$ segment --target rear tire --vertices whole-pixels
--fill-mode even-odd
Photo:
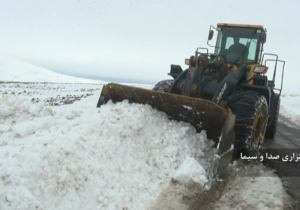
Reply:
[[[265,137],[268,139],[273,139],[276,133],[277,129],[277,124],[279,115],[280,105],[280,95],[278,94],[274,94],[274,97],[272,101],[271,113],[270,114],[271,121],[268,127],[267,128]]]
[[[255,92],[251,91],[247,91],[236,94],[229,102],[229,108],[231,109],[232,113],[236,115],[235,130],[235,135],[236,139],[235,144],[235,153],[244,152],[251,155],[255,155],[258,151],[264,139],[267,124],[268,116],[268,105],[265,97]]]
[[[163,80],[157,83],[152,90],[163,92],[169,92],[170,89],[174,81],[174,79],[169,79],[171,80]]]

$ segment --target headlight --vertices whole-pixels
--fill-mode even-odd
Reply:
[[[254,72],[256,73],[265,74],[267,72],[268,68],[269,67],[263,66],[257,66],[254,68]]]

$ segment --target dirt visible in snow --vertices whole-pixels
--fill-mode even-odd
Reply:
[[[94,144],[103,147],[99,141],[99,136],[108,145],[121,139],[120,144],[135,146],[134,142],[142,145],[143,135],[150,139],[157,139],[157,142],[151,141],[146,144],[147,149],[159,150],[159,154],[163,153],[164,157],[160,159],[147,157],[141,154],[138,158],[131,159],[132,163],[127,161],[114,173],[115,169],[102,164],[103,169],[107,167],[112,171],[107,171],[107,177],[103,174],[102,180],[93,181],[86,179],[86,185],[116,186],[128,194],[123,198],[120,192],[113,188],[93,189],[93,195],[95,206],[90,205],[91,209],[110,207],[116,209],[121,206],[128,210],[143,207],[147,209],[187,209],[192,206],[200,209],[204,203],[203,198],[207,194],[201,185],[197,184],[187,186],[181,183],[172,180],[172,175],[185,158],[183,154],[193,154],[202,166],[207,169],[204,151],[207,144],[203,134],[194,134],[191,126],[183,123],[167,121],[166,116],[147,107],[137,106],[131,106],[125,103],[119,106],[109,105],[101,113],[101,117],[105,119],[105,125],[111,125],[111,127],[104,127],[95,119],[89,120],[97,114],[96,105],[102,86],[98,84],[50,83],[0,83],[0,94],[6,97],[10,95],[15,96],[8,102],[17,105],[21,100],[17,97],[26,97],[32,104],[37,106],[35,111],[27,102],[28,107],[18,114],[20,118],[31,125],[26,129],[20,122],[13,121],[10,125],[5,116],[2,121],[9,125],[2,124],[1,133],[6,136],[7,131],[11,131],[10,137],[15,137],[19,144],[10,146],[18,153],[20,144],[27,143],[31,146],[39,146],[40,142],[45,141],[50,154],[51,141],[59,141],[56,146],[61,147],[61,141],[75,147],[79,144],[72,144],[72,139],[62,141],[65,137],[64,133],[59,134],[53,129],[56,125],[47,120],[57,120],[60,124],[61,132],[68,131],[68,136],[72,136],[77,141],[95,140]],[[230,168],[227,176],[220,180],[220,187],[212,191],[213,199],[205,201],[209,209],[221,210],[232,209],[292,209],[293,202],[287,194],[280,179],[268,168],[258,163],[253,165],[243,164],[239,161]],[[53,195],[49,201],[32,186],[27,185],[36,191],[24,192],[23,181],[18,188],[6,188],[10,192],[7,198],[4,187],[3,202],[0,198],[0,204],[7,205],[5,198],[14,200],[14,196],[18,196],[18,203],[26,205],[22,199],[29,199],[34,204],[38,204],[43,210],[43,202],[50,201],[58,202],[58,198]],[[70,196],[65,198],[63,202],[57,204],[60,209],[71,209],[73,199],[83,196],[85,200],[92,197],[74,191]],[[126,171],[132,173],[132,169],[137,171],[146,166],[148,175],[153,174],[154,166],[157,174],[153,177],[143,174],[136,176],[134,180],[123,175]],[[64,171],[63,178],[64,183],[71,184],[69,178],[78,176],[77,172]],[[116,183],[117,179],[113,182],[103,180],[109,180],[113,174],[129,179],[125,182]],[[151,123],[151,129],[158,132],[150,132],[141,128],[140,123]],[[114,154],[105,154],[109,151],[100,151],[101,157],[107,157],[111,162]],[[127,186],[132,181],[140,183],[136,190]],[[30,180],[29,184],[35,184],[30,176],[23,173],[25,180]],[[75,167],[87,167],[79,162],[70,162]],[[19,159],[21,163],[31,157],[21,153],[23,159]],[[80,149],[95,149],[87,146],[83,141]],[[89,165],[90,170],[99,170],[94,163]],[[173,153],[181,156],[179,162],[173,158]],[[155,119],[149,117],[142,116],[145,112],[150,115],[156,115]],[[13,111],[7,108],[7,116],[14,115]],[[125,155],[129,152],[126,148],[119,147]],[[105,134],[109,136],[115,139],[111,141],[106,140]],[[41,183],[51,181],[42,176]],[[86,156],[97,159],[96,153]],[[4,157],[3,162],[9,165],[9,159]],[[31,173],[30,168],[23,168],[27,174]],[[30,114],[30,118],[25,117],[26,109]],[[156,145],[165,144],[164,150]],[[124,122],[119,118],[116,114],[124,117]],[[87,155],[83,150],[77,154]],[[89,173],[84,173],[86,177],[93,176]],[[4,146],[12,144],[6,140]],[[52,171],[52,165],[47,165],[48,169]],[[61,161],[69,160],[69,155]],[[15,176],[19,176],[19,172],[15,170]],[[40,109],[41,113],[36,114],[36,110]],[[35,152],[27,154],[36,155],[37,147]],[[203,149],[196,151],[196,146]],[[136,132],[131,132],[130,129],[136,129]],[[128,164],[139,166],[134,168]],[[111,136],[117,133],[121,136]],[[76,149],[71,154],[76,155]],[[123,157],[117,160],[123,162]],[[124,164],[129,166],[124,169]],[[41,125],[41,119],[45,124]],[[202,197],[202,203],[198,202]],[[93,179],[99,176],[94,175]],[[97,129],[92,128],[97,125]],[[23,136],[25,141],[21,141]],[[34,139],[34,143],[29,143]],[[104,111],[108,111],[105,115]],[[49,188],[49,192],[53,191]],[[51,196],[48,192],[47,196]]]

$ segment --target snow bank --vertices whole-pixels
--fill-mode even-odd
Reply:
[[[161,191],[169,185],[173,175],[188,156],[197,159],[203,168],[202,173],[207,167],[206,152],[212,149],[213,143],[207,140],[204,132],[196,134],[194,128],[185,123],[169,121],[165,114],[157,111],[146,105],[129,104],[125,101],[117,104],[108,104],[99,109],[94,108],[100,92],[94,95],[83,99],[71,105],[52,107],[45,106],[42,102],[34,104],[25,97],[2,94],[0,101],[0,209],[126,209],[148,209],[158,197]]]
[[[294,94],[282,94],[281,97],[281,101],[280,114],[284,116],[293,122],[299,125],[300,123],[300,108],[299,110],[300,102],[300,94],[296,93],[292,93]]]

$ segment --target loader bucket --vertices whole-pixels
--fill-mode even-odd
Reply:
[[[127,100],[131,103],[146,104],[150,105],[154,108],[165,113],[173,119],[180,121],[184,121],[194,126],[198,132],[204,129],[207,133],[207,137],[214,140],[218,145],[218,151],[215,157],[214,164],[213,162],[214,167],[210,169],[213,173],[222,174],[229,163],[233,152],[232,148],[235,140],[234,133],[234,128],[235,116],[229,111],[217,105],[210,101],[186,96],[156,91],[113,83],[109,83],[104,85],[99,99],[97,104],[97,108],[111,100],[114,103],[124,101],[122,100]]]

